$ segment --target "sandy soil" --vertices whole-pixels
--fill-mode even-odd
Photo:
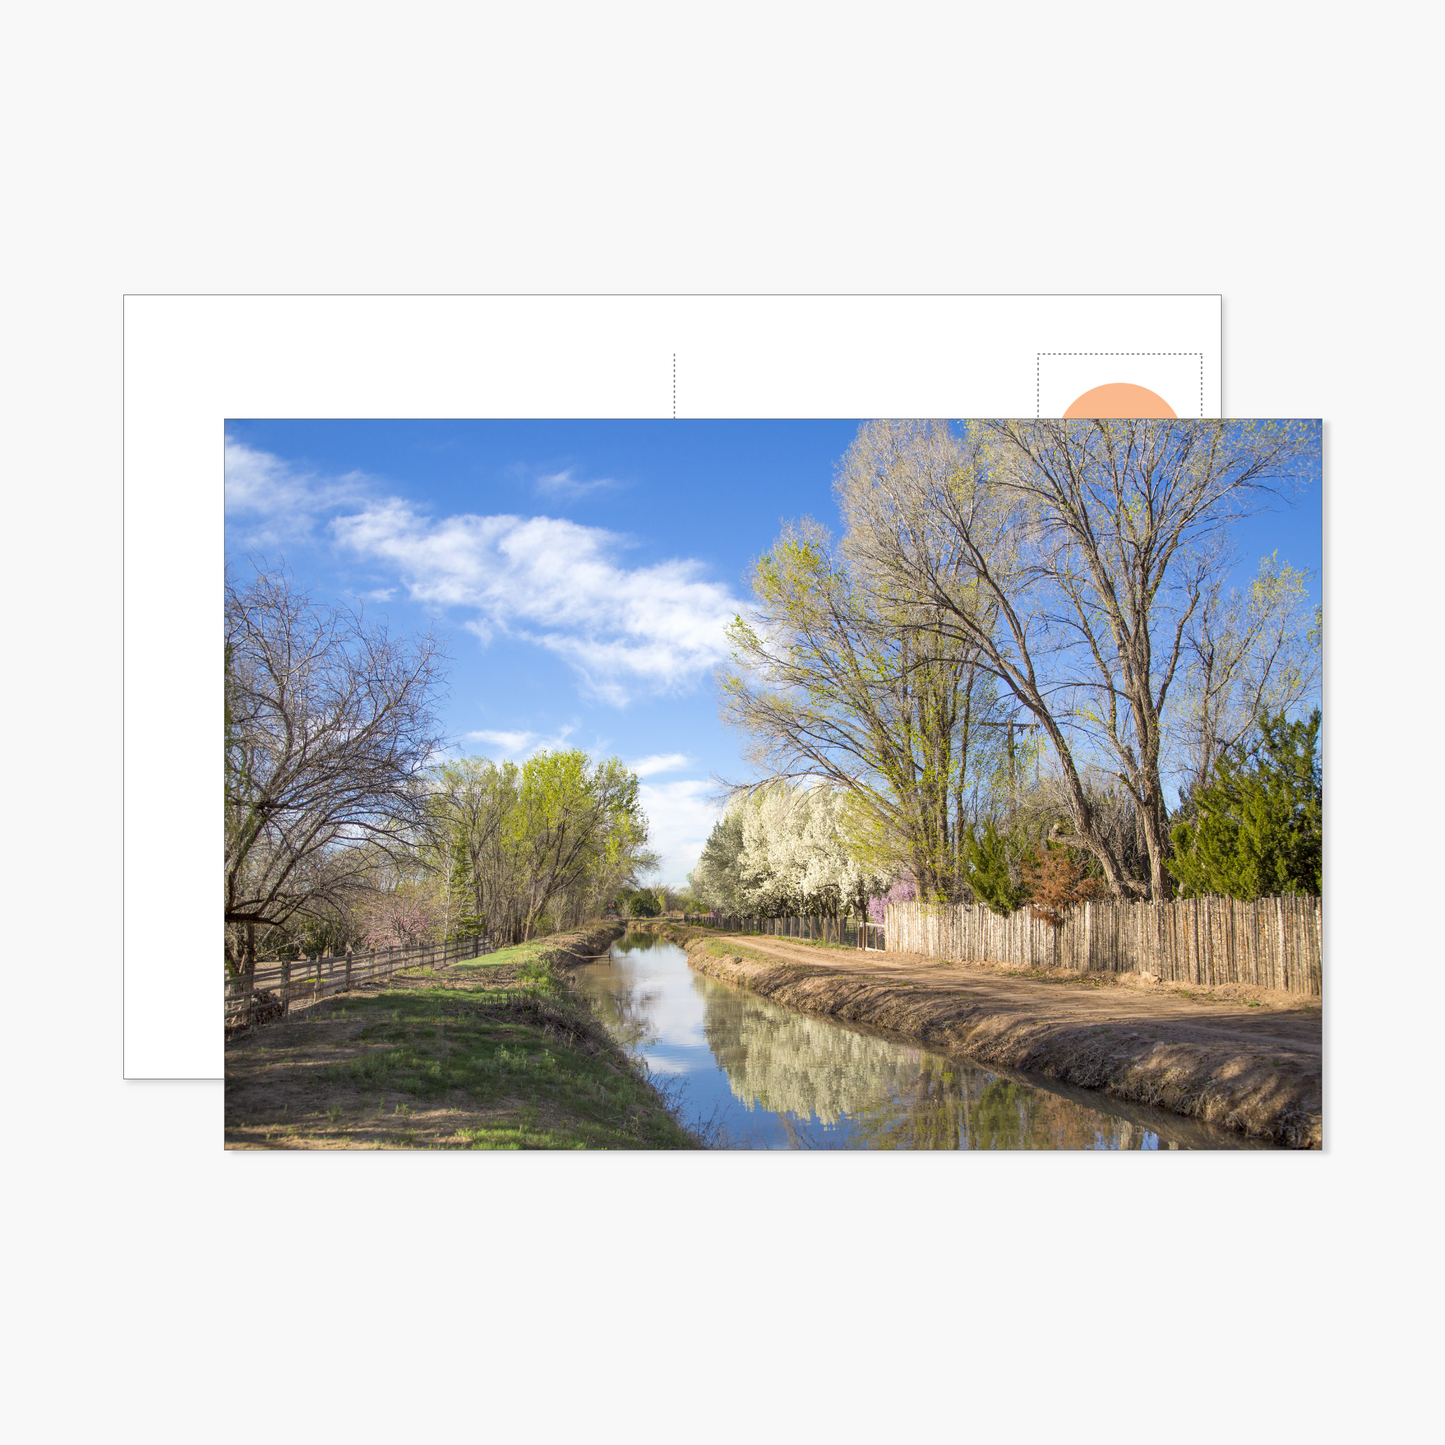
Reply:
[[[957,964],[914,955],[819,948],[792,940],[706,933],[672,929],[686,944],[692,966],[800,1009],[901,1032],[933,1046],[966,1053],[980,1062],[1028,1070],[1242,1131],[1256,1137],[1298,1148],[1321,1148],[1322,1026],[1320,1001],[1239,986],[1208,988],[1136,980],[1134,976]],[[709,951],[709,942],[739,951],[725,960]]]

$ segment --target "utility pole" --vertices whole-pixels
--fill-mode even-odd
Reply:
[[[1011,800],[1016,796],[1016,756],[1014,736],[1016,730],[1021,732],[1040,729],[1042,725],[1037,722],[1022,722],[1011,719],[1006,723],[976,723],[972,725],[977,728],[992,727],[1006,727],[1008,735],[1008,765]]]

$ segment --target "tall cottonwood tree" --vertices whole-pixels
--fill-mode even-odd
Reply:
[[[848,528],[843,550],[879,589],[885,604],[907,611],[918,631],[969,650],[1040,724],[1055,754],[1073,830],[1057,840],[1090,850],[1115,893],[1159,899],[1169,896],[1167,814],[1162,777],[1170,692],[1190,646],[1191,633],[1218,603],[1218,582],[1230,563],[1226,529],[1261,505],[1266,493],[1289,490],[1316,471],[1320,435],[1315,424],[1206,421],[1060,421],[979,421],[952,435],[957,460],[946,472],[918,460],[941,446],[937,423],[876,422],[865,428],[836,489]],[[1088,763],[1101,759],[1128,793],[1139,818],[1147,864],[1143,877],[1129,870],[1095,819],[1086,779]]]
[[[517,826],[518,843],[523,855],[526,907],[522,937],[529,938],[540,916],[556,898],[569,897],[591,900],[595,906],[639,871],[656,865],[655,855],[643,852],[650,829],[639,802],[639,780],[616,757],[593,762],[581,749],[538,753],[522,764]]]
[[[516,808],[520,785],[520,768],[512,762],[494,763],[481,757],[445,761],[434,770],[434,790],[431,801],[442,846],[436,871],[447,870],[450,891],[458,899],[452,925],[459,934],[488,933],[497,940],[519,938],[522,925],[520,902],[520,859],[513,845],[512,818]]]
[[[782,780],[820,779],[842,788],[850,800],[847,822],[857,856],[888,876],[901,867],[913,877],[923,898],[949,902],[966,895],[965,829],[977,816],[979,797],[999,775],[1002,754],[1002,714],[995,680],[980,666],[977,646],[915,627],[914,608],[871,587],[867,571],[839,556],[826,529],[806,519],[787,527],[772,549],[751,566],[751,615],[735,619],[729,635],[735,667],[718,674],[721,716],[748,738],[747,757],[765,776]],[[941,486],[956,463],[957,444],[943,431],[918,434],[914,462]]]

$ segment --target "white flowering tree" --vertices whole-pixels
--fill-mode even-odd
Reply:
[[[776,782],[755,792],[739,804],[741,842],[736,869],[746,911],[769,916],[788,914],[837,915],[862,912],[869,896],[887,888],[889,880],[855,858],[844,823],[845,797],[841,790],[819,784],[802,788]]]

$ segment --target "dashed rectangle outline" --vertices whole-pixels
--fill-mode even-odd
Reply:
[[[1199,358],[1199,410],[1198,419],[1204,419],[1204,377],[1205,353],[1196,351],[1185,351],[1181,352],[1096,352],[1036,353],[1036,419],[1041,419],[1041,361],[1044,356],[1180,356],[1193,355]]]

